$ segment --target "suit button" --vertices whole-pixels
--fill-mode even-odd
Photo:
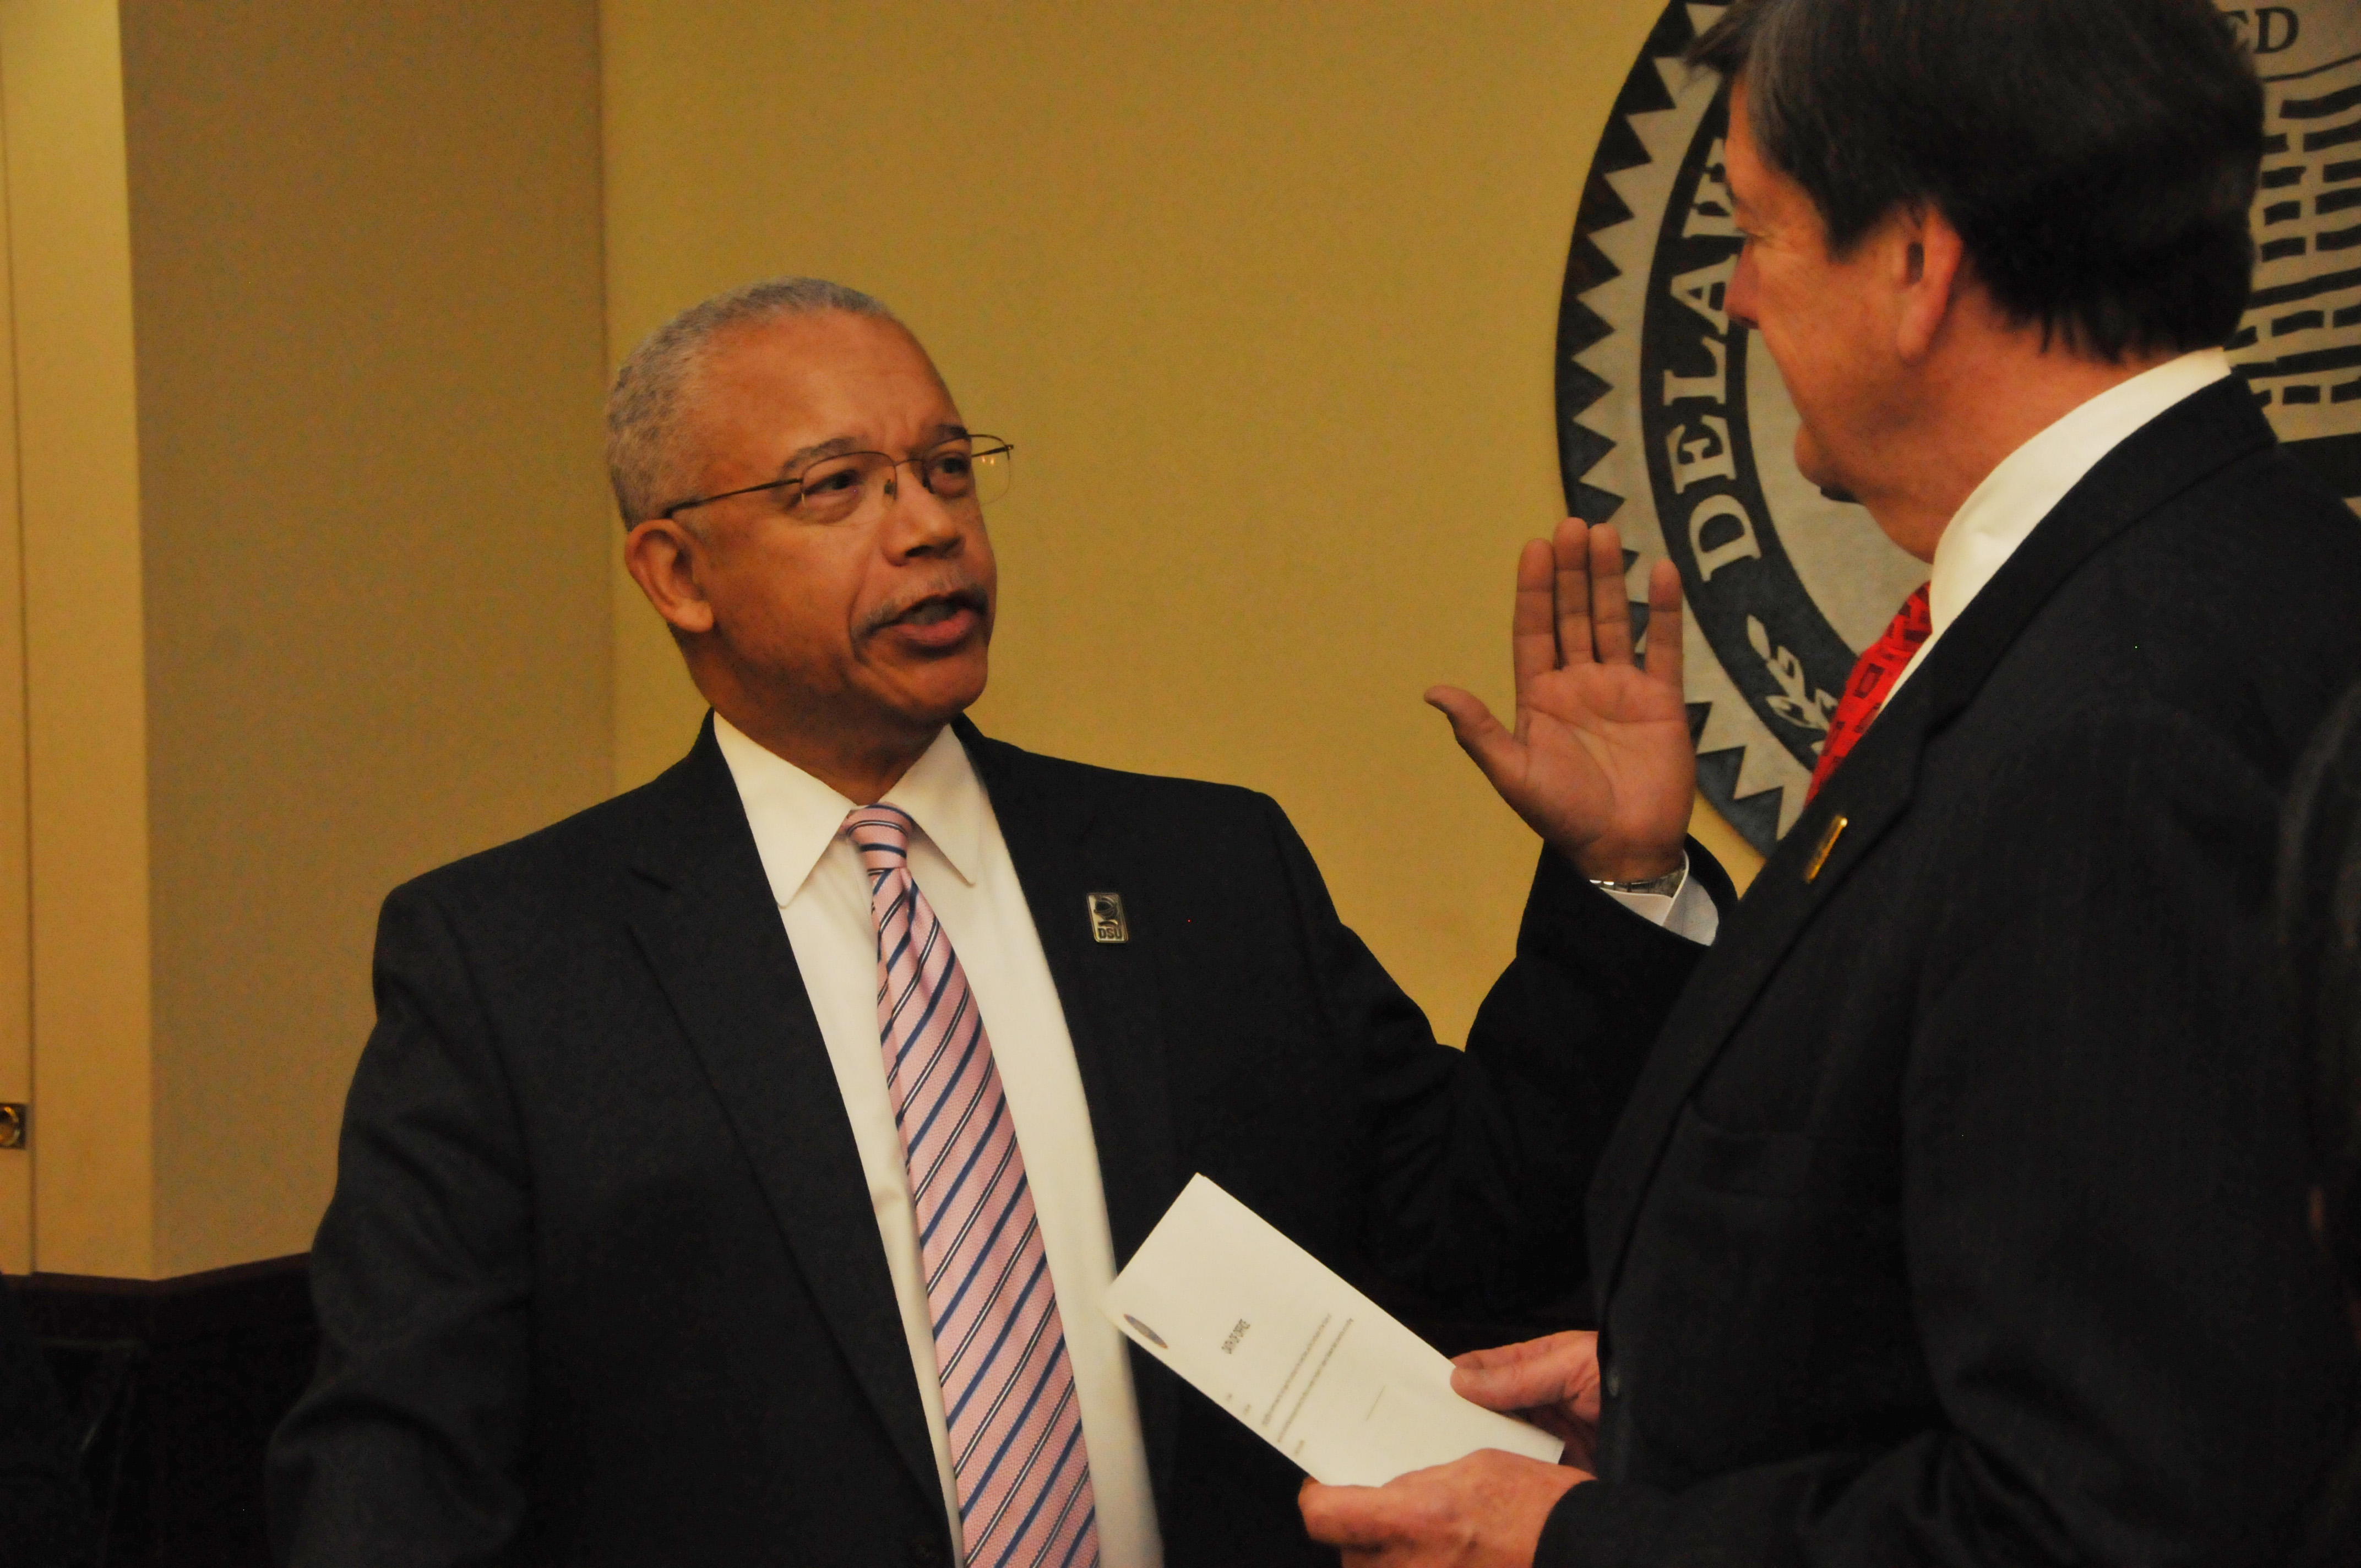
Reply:
[[[1605,1396],[1609,1398],[1620,1398],[1621,1392],[1621,1382],[1619,1366],[1610,1362],[1605,1371],[1603,1384]]]
[[[909,1545],[907,1559],[913,1568],[941,1568],[947,1559],[942,1544],[930,1537],[921,1536],[913,1539]]]

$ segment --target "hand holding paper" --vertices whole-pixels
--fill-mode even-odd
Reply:
[[[1374,1486],[1488,1448],[1554,1463],[1563,1449],[1560,1440],[1529,1424],[1474,1405],[1453,1391],[1451,1362],[1205,1177],[1194,1177],[1102,1299],[1103,1311],[1136,1342],[1324,1484]]]
[[[1411,1473],[1378,1488],[1304,1484],[1298,1502],[1308,1533],[1317,1541],[1345,1549],[1352,1563],[1375,1568],[1528,1568],[1548,1518],[1569,1490],[1594,1478],[1588,1472],[1596,1444],[1600,1390],[1595,1333],[1574,1332],[1460,1356],[1454,1362],[1454,1388],[1487,1408],[1516,1412],[1568,1441],[1564,1462],[1549,1465],[1496,1450],[1482,1451],[1442,1466]]]
[[[1600,1376],[1595,1332],[1572,1331],[1501,1347],[1471,1352],[1455,1358],[1454,1389],[1487,1409],[1515,1412],[1566,1442],[1563,1462],[1588,1468],[1594,1464],[1600,1407]]]

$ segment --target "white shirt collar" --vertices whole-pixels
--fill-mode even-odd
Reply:
[[[784,908],[793,900],[841,829],[845,817],[859,804],[757,743],[716,713],[715,735],[738,788],[775,901]],[[972,886],[980,871],[988,800],[963,746],[948,726],[881,801],[906,812],[956,874]]]
[[[1954,515],[1938,542],[1928,587],[1932,633],[1896,681],[1895,689],[1921,664],[1934,643],[1997,573],[2032,532],[2108,453],[2175,404],[2231,374],[2225,352],[2216,348],[2190,352],[2141,373],[2083,402],[2024,444],[1992,470]]]

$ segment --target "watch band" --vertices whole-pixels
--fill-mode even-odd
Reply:
[[[1628,894],[1643,894],[1671,897],[1677,894],[1685,882],[1687,867],[1685,858],[1683,864],[1673,871],[1654,878],[1634,881],[1619,881],[1600,879],[1590,879],[1594,886],[1609,893]]]

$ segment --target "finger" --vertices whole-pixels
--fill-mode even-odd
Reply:
[[[1588,543],[1592,629],[1597,656],[1601,663],[1631,663],[1632,638],[1620,536],[1611,526],[1602,525],[1590,530]]]
[[[1681,584],[1677,568],[1668,561],[1658,561],[1651,570],[1649,587],[1649,614],[1645,674],[1678,693],[1683,690],[1683,663],[1684,652]]]
[[[1394,1510],[1386,1488],[1323,1486],[1315,1482],[1306,1486],[1299,1492],[1299,1507],[1307,1532],[1314,1541],[1344,1548],[1380,1546],[1400,1537],[1392,1518]]]
[[[1515,1411],[1556,1405],[1569,1398],[1569,1368],[1544,1357],[1517,1363],[1481,1368],[1456,1367],[1452,1374],[1452,1387],[1464,1398],[1494,1410]]]
[[[1453,1365],[1459,1367],[1494,1368],[1509,1365],[1550,1354],[1560,1335],[1550,1335],[1500,1346],[1469,1351],[1453,1358]]]
[[[1586,544],[1587,526],[1580,519],[1567,518],[1556,529],[1554,543],[1555,575],[1555,610],[1561,665],[1590,663],[1594,658],[1590,610],[1589,566]]]
[[[1548,541],[1533,540],[1523,547],[1518,562],[1515,603],[1512,622],[1512,662],[1516,693],[1521,707],[1532,680],[1558,667],[1559,660],[1554,609],[1553,554]]]
[[[1521,748],[1513,734],[1494,717],[1481,699],[1459,688],[1438,685],[1424,693],[1424,700],[1445,715],[1452,726],[1455,739],[1496,788],[1505,790],[1522,776]]]
[[[1584,1331],[1572,1331],[1469,1354],[1455,1360],[1452,1386],[1463,1398],[1496,1409],[1521,1410],[1565,1402],[1596,1381],[1595,1336]]]
[[[1506,1413],[1557,1409],[1563,1403],[1557,1394],[1564,1379],[1543,1368],[1518,1367],[1492,1370],[1455,1370],[1451,1386],[1462,1398],[1485,1409]]]

